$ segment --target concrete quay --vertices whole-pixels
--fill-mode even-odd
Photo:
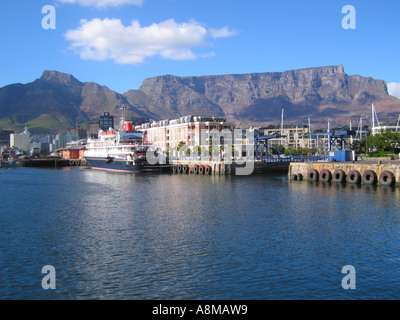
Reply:
[[[338,162],[329,162],[325,161],[302,163],[291,163],[289,169],[288,174],[289,180],[294,181],[302,180],[311,181],[333,182],[354,184],[381,185],[391,186],[400,184],[400,160],[362,160],[360,161]]]
[[[290,161],[281,161],[267,162],[255,160],[239,159],[236,161],[229,162],[206,160],[171,160],[170,163],[174,174],[216,175],[244,175],[262,173],[274,173],[276,172],[287,173],[289,169]]]

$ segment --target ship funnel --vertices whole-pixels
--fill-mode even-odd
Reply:
[[[125,121],[123,125],[123,131],[133,131],[133,125],[131,121]]]

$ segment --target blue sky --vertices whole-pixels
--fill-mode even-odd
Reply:
[[[93,81],[122,93],[130,89],[138,89],[145,78],[167,74],[182,76],[282,71],[300,68],[343,64],[345,72],[384,80],[391,84],[392,93],[400,87],[400,66],[398,62],[400,49],[400,1],[388,0],[337,1],[305,0],[245,0],[61,0],[1,0],[0,5],[0,22],[1,60],[0,87],[13,83],[27,83],[39,78],[44,70],[55,70],[71,74],[81,81]],[[343,29],[342,24],[343,15],[342,8],[346,5],[352,5],[356,10],[356,29]],[[55,8],[55,29],[44,29],[41,21],[48,15],[41,12],[46,4]]]

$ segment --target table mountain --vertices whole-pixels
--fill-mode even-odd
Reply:
[[[371,104],[374,102],[383,119],[397,120],[400,109],[400,100],[388,95],[387,84],[382,80],[377,80],[356,75],[350,76],[345,73],[343,66],[328,66],[280,72],[222,75],[191,77],[179,77],[168,75],[145,79],[139,90],[152,99],[152,104],[148,104],[148,109],[164,118],[173,118],[189,114],[206,114],[225,115],[229,120],[241,122],[276,123],[280,120],[282,108],[284,110],[285,120],[296,122],[307,122],[307,117],[311,118],[313,123],[318,123],[325,126],[327,121],[337,125],[348,124],[350,120],[358,121],[361,116],[370,116]]]
[[[81,82],[71,75],[55,71],[45,71],[39,79],[27,84],[13,84],[0,88],[0,128],[15,127],[40,119],[48,119],[52,127],[47,129],[55,132],[67,124],[73,126],[77,123],[82,123],[98,117],[107,111],[116,116],[120,116],[120,107],[124,104],[128,106],[131,116],[140,116],[156,120],[171,119],[186,115],[212,115],[225,116],[228,120],[243,124],[247,123],[262,124],[279,123],[283,108],[285,122],[306,123],[309,117],[313,124],[325,127],[328,120],[333,125],[348,124],[350,120],[358,122],[361,116],[370,116],[371,104],[374,103],[381,120],[396,121],[400,110],[400,100],[388,95],[387,86],[384,81],[358,75],[346,75],[343,66],[327,66],[280,72],[182,77],[167,75],[145,79],[138,90],[130,90],[123,94],[118,93],[94,82]],[[57,127],[57,123],[64,124]]]

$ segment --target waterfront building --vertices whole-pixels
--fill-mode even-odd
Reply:
[[[99,123],[99,128],[103,131],[108,131],[109,128],[114,128],[114,116],[110,115],[110,113],[105,111],[103,116],[100,116]]]
[[[88,135],[86,130],[82,128],[81,129],[79,125],[75,125],[77,126],[70,131],[71,135],[78,136],[79,139],[87,139]]]
[[[44,143],[48,143],[48,144],[52,142],[54,140],[55,136],[53,135],[49,135],[45,136],[36,136],[31,138],[32,143],[33,142]]]
[[[40,153],[44,152],[45,154],[49,154],[50,152],[50,143],[44,142],[40,142],[39,147]]]
[[[300,148],[313,148],[315,145],[315,139],[309,136],[310,131],[308,126],[303,125],[295,126],[291,125],[289,126],[285,126],[282,128],[264,128],[264,136],[270,136],[277,133],[285,137],[275,139],[271,139],[270,142],[273,145],[281,145],[287,148],[299,149]]]
[[[30,151],[28,153],[29,156],[39,155],[41,150],[40,151],[40,147],[41,147],[39,142],[32,142],[30,145]]]
[[[27,128],[26,126],[24,131],[25,132],[23,132],[19,134],[10,134],[10,147],[13,148],[18,148],[26,152],[30,150],[30,146],[31,138],[30,133]]]
[[[101,123],[97,120],[92,120],[94,121],[90,121],[89,127],[88,138],[91,139],[98,139],[98,133],[100,129],[99,123]]]
[[[144,132],[148,142],[156,145],[163,150],[169,150],[178,148],[183,142],[186,147],[192,150],[198,147],[207,147],[211,141],[215,145],[233,144],[233,132],[235,128],[235,124],[232,122],[226,122],[226,119],[222,117],[210,116],[195,116],[189,115],[177,119],[156,121],[135,126],[135,130]],[[220,132],[223,130],[230,130],[232,137],[232,141],[225,141],[221,136],[219,141],[212,141],[213,137],[212,130],[216,130]],[[201,136],[202,132],[206,135],[204,141],[201,141]]]
[[[50,152],[56,151],[54,150],[65,148],[67,144],[68,143],[72,141],[79,140],[79,138],[78,134],[70,133],[60,133],[62,134],[57,134],[50,147],[51,151],[50,149]]]
[[[84,159],[84,151],[86,147],[86,139],[80,139],[82,140],[74,141],[67,143],[66,147],[61,150],[61,156],[63,159],[74,160],[80,159]]]

